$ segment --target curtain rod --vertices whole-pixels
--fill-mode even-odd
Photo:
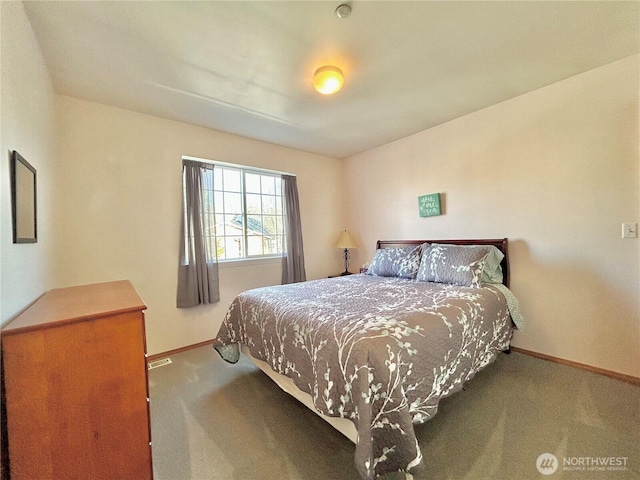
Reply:
[[[266,173],[280,175],[297,176],[296,174],[274,170],[251,166],[231,163],[227,162],[206,159],[184,155],[183,155],[181,160],[188,160],[211,164],[218,165],[225,167],[238,168],[256,171]]]

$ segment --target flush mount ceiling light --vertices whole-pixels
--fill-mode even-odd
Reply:
[[[350,16],[351,12],[351,6],[347,4],[341,4],[336,8],[335,12],[336,16],[342,19],[348,18]]]
[[[338,92],[342,87],[344,83],[344,78],[342,72],[338,67],[332,66],[323,66],[316,70],[313,77],[313,86],[315,90],[322,94],[328,95]]]

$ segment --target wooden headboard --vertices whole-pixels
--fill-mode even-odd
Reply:
[[[503,274],[503,284],[508,287],[510,276],[508,250],[508,238],[500,239],[466,239],[444,240],[377,240],[377,249],[384,248],[394,248],[420,245],[424,243],[434,243],[460,245],[492,245],[498,248],[504,255],[501,265]]]

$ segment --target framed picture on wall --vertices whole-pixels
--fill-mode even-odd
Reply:
[[[36,169],[23,158],[17,151],[13,151],[11,158],[11,189],[12,209],[13,243],[37,243],[37,200],[36,177]]]
[[[419,216],[423,217],[437,216],[442,214],[441,208],[440,193],[434,193],[432,194],[423,195],[418,197],[418,202]]]

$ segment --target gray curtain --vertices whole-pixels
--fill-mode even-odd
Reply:
[[[179,275],[178,273],[177,308],[187,308],[202,304],[210,304],[220,301],[216,241],[214,232],[215,224],[212,195],[213,191],[213,173],[214,165],[195,161],[183,160],[183,180],[184,184],[183,195],[182,222]]]
[[[306,281],[302,235],[297,185],[296,176],[282,175],[282,187],[284,195],[284,205],[286,218],[285,239],[286,252],[283,258],[282,284],[286,284]]]

